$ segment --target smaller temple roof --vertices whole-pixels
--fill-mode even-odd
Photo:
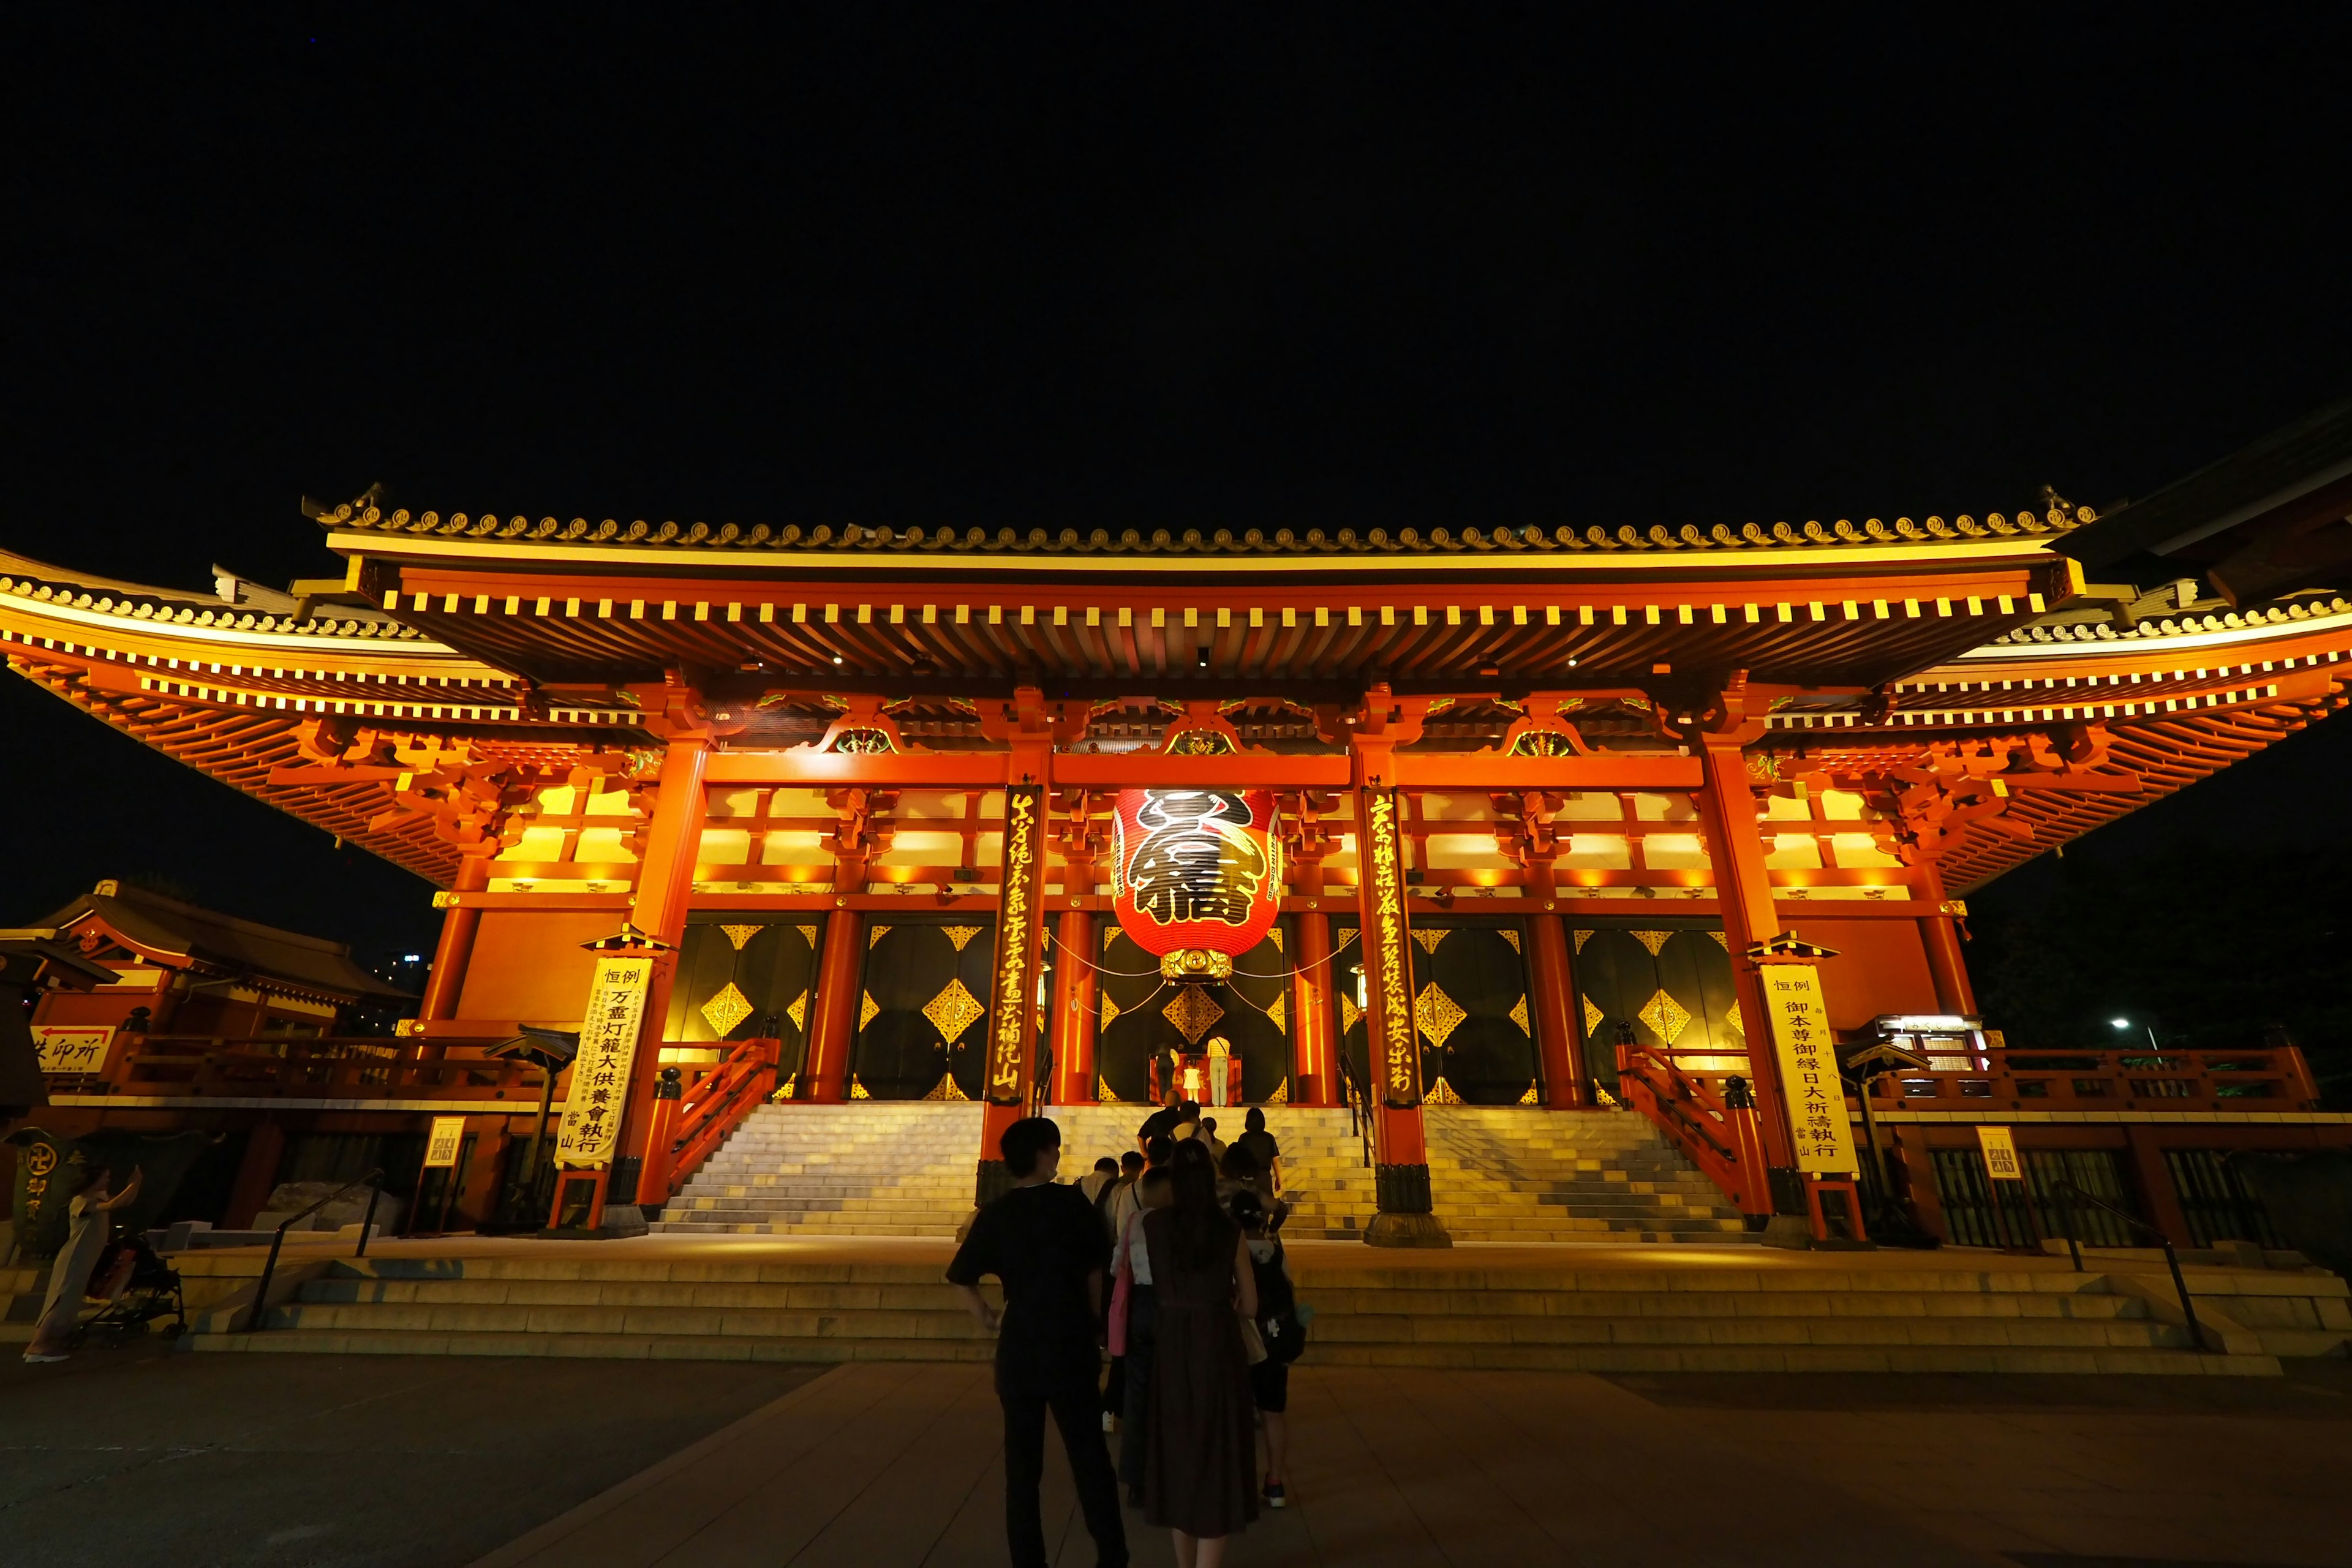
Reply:
[[[348,945],[243,920],[109,879],[90,892],[37,922],[67,934],[78,922],[94,919],[140,949],[264,980],[273,980],[304,990],[356,1000],[362,997],[398,998],[410,994],[380,980],[352,961]]]
[[[2206,467],[2070,533],[2056,548],[2094,570],[2151,565],[2177,575],[2203,572],[2233,608],[2316,588],[2352,584],[2352,398],[2326,405]]]

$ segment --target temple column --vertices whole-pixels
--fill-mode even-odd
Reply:
[[[684,932],[706,816],[705,780],[710,747],[707,732],[674,736],[667,744],[658,779],[654,812],[644,837],[638,878],[628,923],[656,943],[650,970],[614,1167],[600,1192],[588,1223],[600,1226],[606,1203],[635,1204],[638,1173],[644,1165],[659,1052]]]
[[[1378,1211],[1365,1235],[1374,1247],[1450,1247],[1452,1241],[1434,1214],[1426,1150],[1406,902],[1401,858],[1397,800],[1388,783],[1393,742],[1360,735],[1353,747],[1357,779],[1354,828],[1359,864],[1359,900],[1374,1135]],[[1383,688],[1377,692],[1370,729],[1379,724],[1388,697]]]
[[[847,907],[847,896],[836,896],[836,908],[827,916],[815,981],[811,1026],[806,1037],[805,1063],[794,1097],[801,1101],[831,1104],[844,1101],[856,1030],[862,948],[859,937],[862,922],[856,911]]]
[[[1538,913],[1528,916],[1528,952],[1536,1038],[1542,1065],[1545,1106],[1557,1110],[1579,1110],[1589,1106],[1588,1077],[1572,1019],[1575,991],[1565,929],[1560,916]]]
[[[465,853],[461,858],[451,891],[435,895],[434,903],[446,911],[419,1009],[420,1024],[454,1018],[480,918],[480,908],[462,903],[460,895],[482,890],[488,884],[488,856]]]
[[[1330,925],[1328,916],[1319,912],[1303,912],[1296,918],[1297,952],[1292,978],[1292,1029],[1293,1064],[1290,1102],[1298,1106],[1328,1107],[1342,1104],[1335,1060]]]
[[[1734,978],[1760,1133],[1772,1187],[1785,1190],[1774,1207],[1804,1214],[1801,1188],[1795,1179],[1794,1142],[1777,1061],[1762,978],[1749,950],[1780,932],[1743,749],[1737,736],[1703,736],[1704,778],[1698,799]]]
[[[1974,1016],[1977,1010],[1958,929],[1958,918],[1965,907],[1947,899],[1937,863],[1927,858],[1914,867],[1916,898],[1937,907],[1938,912],[1917,921],[1940,1010],[1951,1015]]]
[[[1059,914],[1055,931],[1056,958],[1052,1012],[1053,1103],[1062,1105],[1091,1104],[1097,1101],[1096,1032],[1097,1014],[1095,921],[1091,913],[1072,908]]]
[[[863,790],[852,790],[836,802],[842,821],[828,843],[835,855],[835,909],[827,917],[820,951],[803,1068],[794,1089],[796,1101],[841,1104],[847,1096],[856,1030],[863,955],[862,921],[849,899],[864,892],[872,846],[866,816],[866,796]]]

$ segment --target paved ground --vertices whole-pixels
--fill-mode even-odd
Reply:
[[[833,1371],[737,1363],[160,1355],[134,1349],[42,1369],[0,1363],[0,1563],[153,1568],[383,1564],[386,1568],[732,1568],[735,1564],[953,1568],[1003,1563],[997,1417],[984,1366],[858,1364]],[[1248,1532],[1229,1558],[1238,1568],[1313,1564],[1471,1568],[1491,1564],[1918,1566],[2352,1564],[2352,1363],[2319,1363],[2278,1379],[1570,1375],[1301,1368],[1294,1381],[1296,1506]],[[1057,1454],[1049,1462],[1048,1507],[1060,1563],[1092,1563]],[[1170,1563],[1167,1542],[1130,1515],[1138,1563]]]
[[[465,1563],[802,1384],[821,1369],[766,1365],[384,1358],[164,1355],[145,1346],[89,1352],[59,1366],[27,1367],[12,1354],[0,1359],[0,1563],[11,1568],[436,1568]]]

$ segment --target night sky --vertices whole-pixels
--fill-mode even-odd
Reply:
[[[740,34],[671,7],[507,7],[486,18],[389,6],[145,7],[11,6],[0,23],[7,118],[0,543],[73,569],[199,588],[215,563],[272,583],[336,570],[297,498],[347,499],[376,480],[409,507],[647,520],[1169,527],[1733,521],[2015,510],[2044,486],[2101,508],[2174,479],[2352,387],[2342,47],[2325,10],[2077,8],[2028,30],[1920,14],[1650,8],[1643,32],[1558,20],[1567,7],[802,7]],[[0,685],[14,879],[0,920],[33,919],[105,875],[162,878],[219,907],[382,949],[430,942],[424,885],[135,746],[14,679]],[[2250,850],[2336,843],[2351,738],[2325,727],[2227,778],[2090,838],[2068,856],[2198,887]],[[1980,896],[1984,924],[2048,902],[2062,870],[2046,860]]]

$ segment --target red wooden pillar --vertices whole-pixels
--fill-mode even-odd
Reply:
[[[654,952],[629,1079],[629,1092],[618,1136],[616,1163],[627,1160],[631,1171],[642,1170],[651,1121],[651,1100],[678,956],[676,947],[683,936],[706,815],[705,779],[710,742],[705,732],[676,735],[668,742],[658,780],[654,813],[647,826],[628,923],[663,946]],[[586,1226],[600,1227],[607,1201],[636,1202],[634,1176],[617,1200],[609,1186],[614,1171],[600,1172]],[[559,1224],[567,1182],[559,1175],[551,1227]]]
[[[1790,1213],[1804,1213],[1795,1173],[1794,1147],[1760,974],[1748,950],[1780,933],[1742,748],[1736,738],[1708,736],[1704,746],[1704,779],[1699,804],[1731,962],[1763,1147],[1769,1168],[1790,1173],[1779,1181],[1792,1200]],[[1751,1200],[1769,1197],[1771,1183],[1751,1191]]]
[[[835,1104],[844,1101],[856,1025],[863,947],[861,917],[848,907],[845,894],[835,898],[836,908],[826,919],[814,988],[814,1015],[807,1037],[805,1060],[795,1094],[797,1100]]]
[[[1051,1037],[1054,1068],[1052,1102],[1060,1105],[1091,1104],[1097,1102],[1096,1033],[1098,1004],[1097,996],[1095,923],[1091,913],[1072,908],[1060,913],[1056,925]]]
[[[488,856],[467,854],[461,857],[452,890],[436,896],[435,902],[446,911],[419,1009],[419,1022],[425,1023],[454,1018],[480,918],[480,909],[459,902],[461,895],[481,891],[488,884]]]
[[[1297,916],[1296,927],[1297,952],[1292,977],[1292,1023],[1293,1068],[1290,1102],[1298,1106],[1328,1107],[1342,1104],[1337,1070],[1330,926],[1327,914],[1307,911]]]
[[[262,1211],[274,1187],[286,1141],[283,1127],[273,1119],[257,1122],[249,1132],[223,1217],[224,1229],[244,1229],[249,1227],[257,1213]]]
[[[1917,921],[1939,1007],[1948,1015],[1973,1016],[1977,1010],[1958,929],[1958,916],[1960,907],[1947,900],[1938,865],[1928,859],[1915,867],[1916,897],[1937,907],[1938,912]]]
[[[1434,1215],[1423,1116],[1418,1039],[1396,798],[1387,784],[1391,744],[1360,737],[1356,745],[1355,837],[1359,861],[1359,905],[1375,1139],[1377,1213],[1366,1232],[1366,1241],[1374,1246],[1449,1247],[1452,1241]]]
[[[1529,963],[1537,1041],[1541,1059],[1547,1107],[1557,1110],[1583,1109],[1589,1105],[1588,1078],[1573,1020],[1575,989],[1564,925],[1558,915],[1538,913],[1528,917]]]

